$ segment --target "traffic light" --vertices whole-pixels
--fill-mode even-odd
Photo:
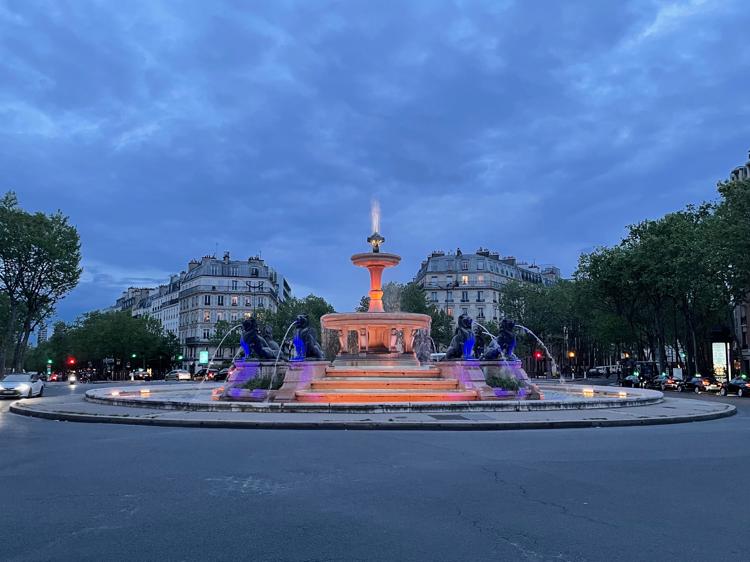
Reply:
[[[179,360],[183,360],[183,354],[182,356],[181,354],[177,356],[178,361]]]
[[[542,352],[539,350],[535,350],[534,353],[534,358],[537,360],[541,360],[543,356]]]
[[[131,358],[136,358],[137,356],[137,354],[136,353],[132,353]]]
[[[573,359],[574,358],[576,354],[575,351],[569,351],[568,353],[568,357],[571,359]]]
[[[77,360],[73,357],[69,357],[67,360],[67,364],[70,366],[71,366],[75,365],[76,361]]]
[[[48,358],[46,362],[47,362],[48,365],[51,365],[53,362],[53,360]]]

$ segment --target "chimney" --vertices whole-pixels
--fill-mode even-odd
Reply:
[[[229,251],[225,251],[223,257],[223,259],[224,263],[228,263],[230,259],[230,255]]]
[[[188,267],[188,272],[192,271],[194,269],[200,265],[200,264],[201,263],[194,259],[193,259],[189,262]]]

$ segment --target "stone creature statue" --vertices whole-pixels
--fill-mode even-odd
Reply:
[[[472,328],[472,319],[466,314],[461,314],[458,319],[458,323],[453,337],[444,357],[445,360],[467,359],[471,357],[475,340]]]
[[[263,328],[263,335],[268,347],[273,350],[276,357],[280,349],[279,345],[273,338],[273,327],[269,324],[265,324]]]
[[[276,350],[271,346],[266,338],[260,335],[257,322],[254,317],[250,317],[242,322],[243,331],[240,342],[244,352],[245,358],[256,357],[262,360],[268,360],[275,359],[278,351],[278,345],[271,339],[271,343],[276,346]]]
[[[489,345],[481,357],[482,360],[492,360],[503,359],[515,361],[519,358],[513,353],[516,346],[516,337],[514,332],[515,326],[515,321],[505,318],[501,322],[499,335]]]
[[[295,323],[295,332],[293,341],[296,351],[296,359],[300,360],[309,358],[314,359],[324,359],[324,353],[321,348],[316,339],[315,334],[309,324],[309,317],[305,313],[297,316]]]
[[[487,342],[487,338],[486,335],[480,326],[478,324],[474,326],[474,333],[475,341],[473,351],[473,355],[477,358],[481,358],[484,354]]]
[[[431,358],[431,342],[426,330],[418,329],[412,331],[412,347],[417,358],[420,363],[430,362]]]

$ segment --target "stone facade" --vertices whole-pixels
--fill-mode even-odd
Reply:
[[[481,248],[476,253],[466,254],[458,250],[454,253],[434,252],[423,261],[414,281],[423,287],[429,301],[452,316],[457,316],[464,313],[480,322],[484,319],[497,321],[503,317],[499,305],[499,295],[504,285],[511,281],[549,285],[553,284],[560,280],[560,270],[554,266],[540,266],[519,262],[513,257],[502,257],[497,253]]]

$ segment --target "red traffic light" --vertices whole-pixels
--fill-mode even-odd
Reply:
[[[67,360],[67,364],[73,366],[71,365],[75,365],[76,361],[74,357],[69,357]]]
[[[536,360],[540,360],[543,358],[543,354],[540,350],[536,350],[535,352],[534,350],[534,357]]]

